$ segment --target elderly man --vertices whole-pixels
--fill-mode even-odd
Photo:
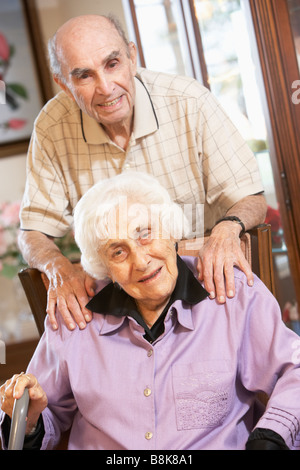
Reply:
[[[69,331],[63,324],[58,311],[59,330],[54,331],[47,320],[45,331],[26,374],[16,374],[0,388],[1,420],[4,446],[6,446],[14,400],[22,395],[25,386],[29,389],[30,402],[28,414],[26,446],[50,450],[58,442],[61,431],[71,428],[68,449],[129,450],[181,450],[214,449],[233,450],[258,449],[270,450],[299,448],[300,408],[299,337],[283,324],[278,303],[259,279],[255,278],[254,287],[249,287],[244,274],[235,267],[236,296],[222,305],[210,298],[197,278],[196,258],[177,256],[176,241],[188,233],[189,225],[179,205],[173,203],[167,191],[149,174],[127,172],[99,182],[85,194],[75,208],[75,238],[82,252],[82,265],[94,278],[99,279],[98,292],[88,304],[95,317],[84,330]],[[260,390],[270,395],[266,409],[258,406],[256,394]],[[141,195],[143,204],[136,202]]]
[[[72,224],[72,211],[83,194],[98,181],[124,171],[129,168],[153,174],[170,193],[176,202],[192,211],[194,234],[201,228],[212,232],[208,242],[200,254],[198,268],[200,279],[204,279],[206,289],[221,302],[235,294],[233,266],[238,265],[246,274],[249,284],[253,283],[253,275],[240,249],[239,236],[242,231],[263,222],[266,210],[258,169],[253,155],[209,91],[190,78],[170,76],[136,68],[136,45],[128,42],[118,24],[110,18],[90,15],[71,19],[60,28],[50,43],[50,55],[54,79],[64,90],[44,107],[36,121],[28,156],[28,174],[21,215],[20,248],[28,264],[46,273],[50,281],[47,310],[53,326],[57,327],[54,311],[57,304],[69,328],[74,328],[76,323],[83,329],[91,315],[85,307],[88,297],[93,291],[94,281],[78,267],[71,264],[61,253],[53,242],[53,238],[63,236]]]

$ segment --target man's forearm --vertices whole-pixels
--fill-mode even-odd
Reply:
[[[47,273],[48,270],[51,269],[51,265],[61,263],[71,263],[64,256],[54,242],[52,238],[38,231],[21,231],[18,239],[19,247],[24,259],[28,264],[29,266],[37,269],[42,272]]]
[[[236,216],[242,221],[245,226],[245,230],[248,230],[264,222],[266,215],[267,208],[267,204],[263,195],[259,194],[259,195],[248,196],[244,198],[238,202],[227,211],[226,216]]]
[[[37,269],[46,275],[49,281],[47,305],[47,312],[53,328],[57,329],[58,325],[56,319],[56,307],[58,307],[63,318],[69,329],[75,329],[76,322],[80,328],[85,328],[86,322],[91,320],[92,316],[90,311],[85,308],[90,296],[94,295],[95,281],[84,272],[80,264],[76,263],[74,264],[64,256],[51,238],[37,231],[22,231],[19,236],[19,246],[25,260],[32,267]]]

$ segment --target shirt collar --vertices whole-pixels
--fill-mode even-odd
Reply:
[[[146,325],[141,322],[141,316],[137,310],[134,299],[121,289],[117,287],[111,282],[92,298],[87,305],[87,308],[95,313],[107,314],[113,316],[109,321],[109,325],[106,326],[105,331],[113,331],[120,322],[116,320],[129,316],[133,318],[145,327]],[[171,305],[178,300],[183,301],[190,305],[197,304],[206,298],[209,294],[196,279],[193,273],[182,259],[177,255],[178,278],[175,287],[168,304],[164,311],[167,312]],[[182,325],[187,327],[192,328],[190,321],[182,315],[182,318],[178,318]]]
[[[142,81],[137,77],[134,78],[136,91],[135,98],[133,133],[132,138],[137,139],[155,132],[158,128],[158,121],[150,95]],[[101,125],[96,120],[80,110],[82,134],[86,143],[91,144],[98,144],[111,143],[110,139]]]

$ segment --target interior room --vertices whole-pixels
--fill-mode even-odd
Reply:
[[[300,170],[300,0],[85,0],[1,0],[0,9],[0,344],[4,345],[0,368],[0,384],[17,371],[25,370],[39,339],[40,335],[18,273],[27,266],[17,246],[19,227],[19,211],[26,180],[26,156],[34,122],[40,110],[60,89],[51,76],[48,63],[47,42],[62,24],[70,18],[85,14],[114,15],[118,17],[129,39],[136,44],[138,52],[138,66],[157,71],[193,77],[214,94],[256,157],[268,208],[265,223],[270,225],[272,272],[275,296],[280,306],[282,317],[287,326],[300,335],[300,203],[299,192]],[[71,259],[78,259],[78,250],[70,234],[57,242]]]

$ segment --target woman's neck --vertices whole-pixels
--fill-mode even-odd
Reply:
[[[170,297],[168,297],[168,298],[158,304],[153,302],[149,303],[148,302],[146,303],[142,301],[135,300],[135,302],[139,312],[143,318],[147,326],[151,328],[165,308],[168,302]]]

